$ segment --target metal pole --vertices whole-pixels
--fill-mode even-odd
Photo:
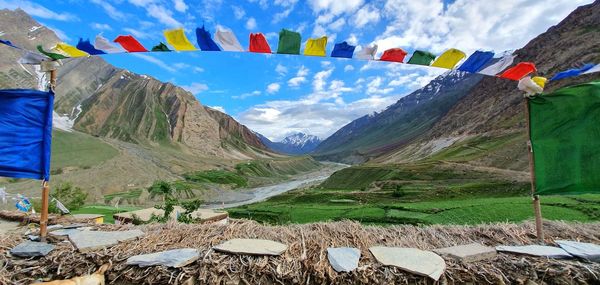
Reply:
[[[42,206],[40,220],[40,239],[45,242],[47,235],[48,218],[49,202],[49,191],[50,193],[49,185],[47,181],[43,181],[42,186]],[[55,87],[56,81],[56,72],[57,74],[56,68],[53,68],[49,71],[50,75],[49,89],[53,91]]]
[[[534,211],[535,218],[536,232],[537,237],[539,242],[544,243],[543,221],[542,220],[541,206],[539,196],[535,194],[536,192],[536,183],[535,168],[534,155],[531,140],[530,132],[531,128],[530,123],[529,98],[525,97],[525,103],[527,130],[527,136],[528,140],[527,142],[528,148],[529,168],[530,172],[531,192]]]

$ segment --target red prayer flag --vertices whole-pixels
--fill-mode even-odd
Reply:
[[[402,63],[404,59],[407,54],[407,52],[400,48],[393,48],[385,51],[379,60],[383,61],[398,62]]]
[[[129,35],[123,36],[122,35],[117,37],[114,41],[115,42],[120,44],[126,51],[131,52],[147,52],[148,50],[142,46],[142,44],[137,41],[133,36]]]
[[[249,50],[250,52],[263,53],[272,53],[270,47],[263,34],[261,33],[251,33],[250,36],[250,43]]]
[[[499,77],[514,80],[519,80],[533,72],[537,71],[536,70],[535,64],[534,64],[530,62],[521,62],[519,63],[513,67],[508,69],[502,73]]]

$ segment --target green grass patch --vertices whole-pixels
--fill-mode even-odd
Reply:
[[[97,214],[104,215],[104,223],[114,224],[114,220],[113,215],[117,213],[137,210],[140,208],[132,207],[121,207],[117,208],[109,206],[99,205],[90,205],[88,206],[84,206],[79,209],[71,212],[74,214]]]
[[[62,173],[62,169],[66,167],[72,167],[87,168],[91,167],[118,155],[118,151],[110,145],[95,137],[85,134],[74,132],[67,132],[58,130],[54,130],[53,135],[51,164],[51,168],[54,173]]]
[[[138,199],[144,190],[142,189],[132,189],[132,190],[121,192],[114,193],[105,195],[104,196],[105,203],[107,203],[111,201],[116,198],[119,198],[127,200]]]
[[[184,177],[186,180],[198,183],[204,183],[227,184],[233,184],[237,187],[244,187],[248,186],[248,179],[236,173],[224,170],[209,170],[207,171],[201,171],[184,174]]]

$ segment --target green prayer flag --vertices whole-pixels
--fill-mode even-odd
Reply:
[[[530,125],[530,133],[534,159],[536,182],[536,195],[600,193],[600,80],[589,83],[563,88],[549,94],[539,95],[529,99]]]
[[[152,48],[151,51],[160,52],[167,52],[171,51],[164,43],[160,42],[160,43]]]
[[[279,34],[279,39],[277,53],[280,54],[300,54],[301,38],[300,33],[295,32],[284,29],[282,29]]]
[[[43,49],[42,45],[38,45],[37,47],[38,51],[54,60],[64,59],[69,58],[61,54],[56,53],[48,52]]]
[[[408,64],[424,65],[429,66],[436,57],[435,55],[429,52],[418,50],[416,50],[408,62]]]

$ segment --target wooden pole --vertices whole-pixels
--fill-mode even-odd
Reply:
[[[50,193],[49,185],[47,181],[43,181],[42,186],[42,206],[40,220],[40,239],[45,242],[47,235],[48,218],[49,204],[49,191]],[[56,76],[57,72],[55,68],[54,68],[49,71],[50,75],[49,89],[54,92],[56,81]]]
[[[539,196],[535,194],[536,192],[536,184],[535,167],[534,156],[530,133],[531,128],[530,123],[529,98],[525,97],[525,103],[527,130],[527,138],[529,166],[530,174],[531,190],[532,200],[534,211],[536,230],[536,234],[539,242],[544,243],[544,237],[541,207]]]

